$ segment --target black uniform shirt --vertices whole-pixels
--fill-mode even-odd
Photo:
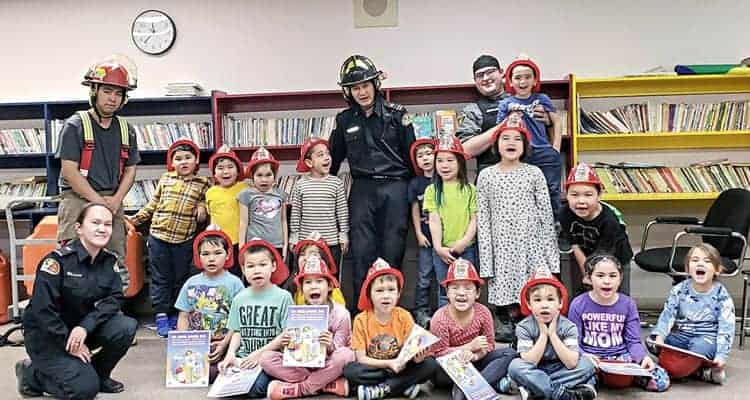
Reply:
[[[368,118],[357,105],[339,113],[336,118],[336,127],[331,135],[331,152],[332,158],[331,173],[337,175],[342,160],[347,159],[353,178],[380,178],[409,179],[413,174],[409,153],[409,148],[415,139],[413,127],[404,107],[385,101],[379,93],[376,97],[373,112]]]
[[[81,326],[90,334],[100,325],[119,313],[123,297],[121,280],[116,270],[116,256],[103,248],[93,260],[78,239],[61,248],[52,252],[41,261],[37,269],[34,288],[30,303],[24,313],[23,321],[27,348],[57,350],[64,349],[68,335],[74,327]]]

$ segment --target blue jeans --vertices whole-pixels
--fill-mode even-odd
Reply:
[[[261,371],[247,395],[248,398],[267,398],[267,389],[272,377],[268,375],[265,371]]]
[[[149,263],[151,270],[151,282],[150,289],[152,304],[155,313],[170,313],[172,310],[182,286],[189,277],[192,260],[192,239],[178,244],[168,243],[150,235],[147,240]]]
[[[558,213],[561,205],[560,196],[560,191],[562,168],[561,154],[552,147],[535,147],[530,151],[530,156],[525,158],[524,162],[534,165],[541,169],[545,177],[549,193],[552,210],[555,221],[558,221]]]
[[[438,307],[442,307],[448,303],[447,294],[446,296],[445,288],[440,285],[441,282],[446,279],[448,269],[448,265],[444,263],[438,254],[432,249],[432,260],[438,284]],[[477,261],[477,247],[475,243],[465,249],[460,257],[471,262],[472,264],[476,265]]]
[[[561,361],[543,361],[536,365],[521,358],[513,359],[508,368],[508,375],[519,385],[527,389],[532,396],[548,399],[559,399],[566,388],[571,388],[579,384],[592,383],[595,372],[595,367],[588,357],[580,356],[577,365],[572,369],[567,369]]]
[[[433,249],[430,247],[419,247],[418,260],[418,264],[414,310],[425,310],[429,312],[430,303],[429,298],[430,291],[435,271],[433,264]]]
[[[665,339],[665,343],[677,347],[691,351],[703,355],[709,359],[713,359],[716,353],[716,340],[709,337],[700,335],[693,335],[678,331],[679,332],[670,333]]]

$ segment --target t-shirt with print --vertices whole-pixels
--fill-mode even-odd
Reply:
[[[560,211],[561,237],[572,245],[577,245],[586,256],[599,252],[612,254],[620,261],[621,265],[628,265],[633,257],[633,252],[625,228],[611,209],[606,204],[601,204],[601,212],[589,222],[579,217],[567,207]]]
[[[567,318],[578,327],[579,341],[580,348],[583,352],[604,358],[610,358],[619,356],[628,353],[635,362],[640,363],[647,353],[641,341],[640,332],[640,320],[636,305],[632,298],[623,294],[618,294],[618,299],[613,305],[602,305],[593,301],[589,292],[580,295],[571,302]]]
[[[175,308],[189,314],[189,330],[208,330],[212,332],[212,340],[222,340],[227,332],[227,322],[232,300],[244,287],[242,281],[234,275],[223,271],[220,275],[211,277],[203,273],[190,277],[182,287],[175,304]]]
[[[241,204],[248,207],[248,214],[249,220],[247,225],[246,238],[248,240],[258,237],[267,241],[277,248],[283,247],[282,212],[285,201],[285,196],[279,189],[275,188],[266,193],[260,192],[253,188],[249,188],[242,191],[238,194],[238,199]]]
[[[536,320],[533,315],[530,315],[516,325],[517,349],[518,353],[522,353],[530,351],[534,344],[538,340],[540,333]],[[557,335],[568,349],[579,352],[578,337],[578,331],[576,325],[566,318],[560,315],[557,322]],[[541,361],[546,362],[559,362],[559,358],[554,349],[551,342],[548,341],[543,354]]]
[[[392,359],[396,358],[403,344],[410,333],[414,325],[414,321],[410,313],[404,309],[397,306],[392,311],[390,321],[384,324],[380,323],[376,318],[373,310],[369,310],[362,312],[355,317],[352,336],[352,350],[357,351],[365,350],[368,357],[384,360]]]
[[[534,147],[551,147],[547,134],[546,128],[543,122],[533,118],[533,111],[537,105],[541,105],[546,112],[555,112],[556,110],[550,98],[546,95],[542,93],[532,93],[530,97],[525,99],[521,99],[514,96],[508,97],[500,101],[498,108],[497,121],[498,124],[504,121],[511,112],[518,111],[522,112],[523,116],[523,120],[532,137],[531,144]]]
[[[421,231],[431,243],[432,240],[428,222],[428,213],[423,208],[424,194],[427,187],[432,183],[432,179],[430,177],[420,176],[415,176],[409,181],[407,192],[407,197],[409,204],[413,204],[414,202],[418,202],[420,213],[420,219]]]
[[[429,213],[437,212],[440,216],[442,228],[442,245],[448,247],[452,246],[458,240],[463,238],[469,225],[471,218],[477,213],[476,188],[472,183],[465,185],[462,190],[458,182],[451,183],[443,183],[442,203],[438,206],[435,194],[435,184],[431,184],[425,189],[424,198],[423,209]],[[474,237],[470,244],[474,243],[475,239]]]
[[[229,237],[233,244],[238,244],[239,240],[239,222],[240,212],[238,198],[239,193],[243,190],[249,187],[244,181],[227,188],[216,185],[208,189],[205,196],[207,208],[212,224],[218,225]]]
[[[235,332],[239,332],[241,339],[241,343],[236,355],[241,358],[246,357],[252,352],[261,348],[270,342],[282,332],[287,320],[288,308],[292,303],[291,294],[275,285],[272,285],[259,293],[250,288],[245,288],[233,299],[229,315],[228,328]]]

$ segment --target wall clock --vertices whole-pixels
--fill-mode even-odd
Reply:
[[[151,55],[157,55],[162,54],[169,50],[175,42],[176,36],[176,29],[174,21],[164,12],[156,10],[148,10],[141,13],[134,19],[131,29],[131,35],[133,42],[139,50]]]

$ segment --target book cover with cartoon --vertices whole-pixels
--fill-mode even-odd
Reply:
[[[496,391],[492,388],[476,369],[472,363],[464,361],[461,357],[461,351],[456,351],[436,359],[443,369],[463,392],[468,400],[495,400],[500,398]]]
[[[304,305],[300,306],[289,306],[286,330],[291,336],[289,344],[283,351],[283,366],[290,367],[322,368],[325,364],[326,354],[326,347],[320,344],[319,338],[321,333],[328,329],[328,306],[319,306]]]
[[[429,347],[433,344],[439,341],[439,338],[415,323],[412,330],[403,345],[398,355],[397,359],[400,363],[405,364],[415,357],[419,352]]]
[[[172,331],[168,332],[167,347],[166,378],[166,387],[171,388],[207,387],[209,382],[209,350],[210,332],[206,330],[200,331]]]

